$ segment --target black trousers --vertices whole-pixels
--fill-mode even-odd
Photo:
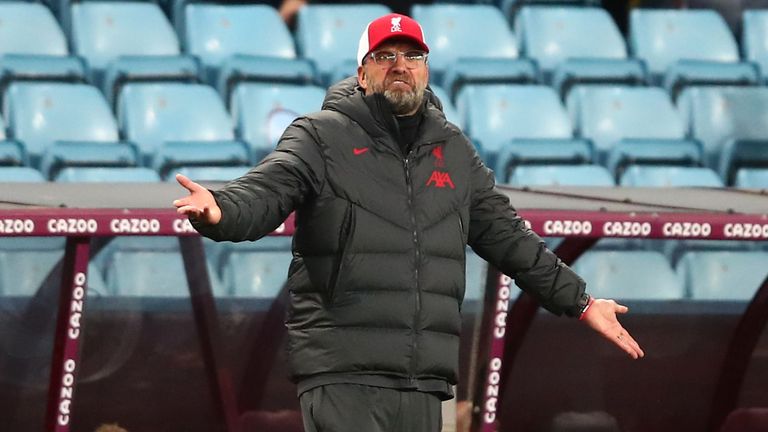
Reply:
[[[385,388],[354,384],[330,384],[308,390],[300,396],[300,402],[305,432],[440,432],[442,425],[441,400],[436,396],[428,393]]]

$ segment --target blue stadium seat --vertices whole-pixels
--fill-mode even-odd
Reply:
[[[703,143],[707,166],[718,168],[722,153],[730,141],[751,140],[768,140],[768,88],[714,87],[695,87],[684,90],[677,102],[684,121],[688,126],[690,135]]]
[[[141,167],[84,167],[67,167],[60,170],[52,179],[57,182],[107,182],[159,182],[160,178],[157,172],[149,168]]]
[[[116,296],[151,298],[184,298],[190,295],[183,263],[181,255],[176,252],[143,250],[145,251],[116,251],[106,271],[106,279],[107,289]],[[213,271],[209,270],[213,294],[217,297],[226,296],[218,277]]]
[[[727,185],[731,185],[735,183],[738,171],[745,169],[768,169],[768,136],[758,140],[730,140],[726,142],[720,157],[719,172]]]
[[[445,88],[450,90],[450,94],[455,96],[464,85],[489,84],[533,84],[540,81],[540,74],[534,62],[525,59],[511,58],[490,58],[460,57],[450,64],[443,77],[442,84]]]
[[[291,251],[260,251],[258,252],[231,252],[223,263],[222,281],[231,293],[237,297],[275,298],[286,282],[288,269],[292,256]]]
[[[185,8],[184,46],[187,52],[198,57],[210,72],[219,68],[233,55],[278,57],[292,60],[296,55],[292,37],[286,25],[274,8],[268,5],[249,4],[245,5],[237,5],[190,3]]]
[[[227,182],[235,179],[247,173],[253,167],[244,166],[184,166],[169,172],[165,179],[167,181],[175,182],[175,174],[181,174],[197,182]]]
[[[515,168],[508,183],[513,186],[588,186],[611,187],[615,186],[613,178],[609,172],[605,167],[597,165],[521,165]]]
[[[447,120],[452,123],[460,127],[463,127],[463,122],[456,109],[447,92],[441,87],[434,85],[430,85],[430,88],[435,96],[439,99],[443,107],[443,112]]]
[[[698,167],[660,166],[644,165],[633,165],[628,168],[620,178],[619,185],[629,187],[710,187],[717,188],[724,187],[722,179],[711,168]]]
[[[126,139],[138,145],[146,164],[150,164],[154,155],[164,143],[191,141],[204,142],[229,141],[234,138],[231,120],[220,98],[213,88],[205,85],[195,84],[169,83],[137,84],[133,83],[125,86],[118,101],[118,120]]]
[[[14,166],[0,166],[0,182],[4,183],[7,182],[44,182],[45,178],[40,171],[30,167]]]
[[[517,42],[507,22],[497,7],[490,5],[464,4],[442,4],[426,5],[416,4],[411,7],[411,16],[422,25],[426,42],[430,49],[429,64],[431,77],[435,82],[443,84],[443,74],[457,61],[462,58],[492,58],[517,59],[518,53]],[[452,86],[446,86],[447,90],[454,92]]]
[[[457,98],[457,109],[464,120],[465,130],[469,137],[478,142],[486,153],[486,163],[490,166],[495,166],[496,156],[510,140],[517,138],[532,139],[572,138],[571,122],[556,93],[549,86],[537,85],[526,86],[518,85],[473,85],[463,87]]]
[[[347,5],[333,4],[314,4],[310,3],[300,9],[297,17],[296,30],[295,36],[298,50],[302,57],[314,61],[321,82],[328,84],[329,79],[336,66],[346,60],[356,60],[357,49],[360,38],[367,24],[374,19],[391,12],[389,8],[383,5],[375,4],[351,4]]]
[[[3,21],[0,27],[0,56],[7,54],[25,54],[49,56],[68,56],[68,51],[66,39],[54,16],[44,4],[29,2],[0,2],[0,15]]]
[[[314,64],[308,59],[290,59],[275,57],[260,57],[240,55],[234,55],[219,70],[215,84],[223,100],[230,101],[234,88],[242,82],[258,82],[276,84],[310,85],[317,82]],[[356,65],[349,70],[356,71]]]
[[[685,285],[690,297],[697,300],[725,300],[748,301],[752,299],[758,288],[768,275],[768,268],[765,264],[768,260],[768,252],[750,251],[716,251],[704,252],[687,252],[681,259],[677,266],[677,271]]]
[[[315,86],[281,85],[272,85],[261,83],[243,83],[237,87],[232,99],[231,111],[237,128],[239,138],[249,143],[253,151],[254,160],[259,160],[274,148],[278,140],[288,125],[298,116],[320,110],[325,94],[325,90]]]
[[[744,59],[748,61],[756,63],[760,67],[763,81],[768,81],[768,46],[765,42],[768,38],[768,10],[754,9],[756,10],[744,10],[743,15],[742,25],[741,46]]]
[[[118,142],[118,129],[113,115],[102,94],[94,87],[82,84],[42,83],[22,83],[13,83],[9,88],[5,99],[7,119],[11,136],[24,144],[30,156],[32,166],[38,166],[42,155],[46,149],[58,141]]]
[[[520,41],[523,54],[535,60],[542,71],[545,82],[553,82],[560,95],[565,95],[572,86],[578,83],[607,83],[642,84],[646,80],[645,71],[640,63],[633,59],[627,59],[627,52],[624,40],[618,28],[610,16],[604,9],[597,8],[537,6],[529,6],[522,8],[515,18],[515,29]]]
[[[484,295],[486,282],[487,270],[487,262],[481,258],[469,248],[467,248],[466,257],[466,281],[464,301],[482,301]],[[516,297],[518,290],[514,290],[511,294]]]
[[[601,0],[502,0],[496,2],[504,15],[506,17],[512,22],[521,8],[528,6],[561,6],[565,5],[572,6],[586,6],[588,7],[601,6],[602,2]]]
[[[60,170],[70,167],[133,167],[139,163],[139,155],[137,147],[129,143],[72,142],[68,141],[63,142],[59,141],[52,144],[44,151],[40,165],[41,170],[47,178],[56,178]]]
[[[44,243],[43,248],[38,248],[39,242],[32,243],[26,242],[31,247],[14,248],[10,249],[0,246],[0,297],[26,297],[33,296],[55,266],[64,257],[63,242],[58,242],[62,248],[48,248]],[[87,283],[88,295],[103,295],[107,294],[100,272],[93,265],[89,265]]]
[[[741,169],[736,173],[735,187],[740,188],[768,188],[768,169]]]
[[[111,103],[121,87],[128,81],[196,81],[199,67],[194,59],[180,56],[179,41],[172,27],[158,5],[154,3],[142,2],[109,2],[78,2],[71,5],[72,19],[72,43],[74,51],[88,61],[92,82],[101,87]]]
[[[573,268],[587,283],[590,294],[598,298],[613,298],[619,300],[679,300],[685,298],[684,289],[665,257],[661,253],[652,251],[591,251],[584,254],[574,263]]]
[[[674,99],[685,86],[711,84],[753,84],[756,70],[750,64],[739,64],[739,53],[735,39],[722,17],[715,10],[679,10],[633,9],[630,14],[630,48],[634,56],[645,61],[655,83],[663,83]]]
[[[512,172],[517,166],[526,165],[569,165],[588,164],[594,162],[594,149],[591,141],[579,139],[513,139],[500,150],[497,156],[494,170],[497,180],[504,182],[509,181]]]
[[[28,165],[28,159],[24,147],[19,143],[15,141],[5,140],[3,134],[0,132],[0,166],[19,166]]]
[[[658,88],[606,86],[586,86],[576,89],[568,96],[567,107],[576,127],[577,134],[593,141],[598,152],[598,159],[604,162],[608,159],[608,155],[626,140],[642,139],[647,142],[662,142],[671,148],[675,147],[675,141],[684,139],[685,131],[679,114],[664,91]],[[658,153],[657,158],[662,159],[667,156]],[[640,142],[633,142],[631,147],[636,147]]]
[[[250,152],[247,144],[242,141],[193,141],[191,142],[166,142],[159,147],[153,157],[152,167],[164,178],[168,176],[170,172],[180,167],[189,166],[198,166],[202,167],[211,166],[230,166],[239,167],[250,164]]]

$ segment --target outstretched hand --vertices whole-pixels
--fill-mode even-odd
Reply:
[[[628,307],[618,304],[614,300],[598,299],[594,299],[593,303],[585,312],[582,319],[585,323],[608,339],[619,347],[634,359],[636,359],[644,357],[644,353],[640,346],[623,326],[619,322],[617,318],[617,314],[623,314],[628,312]]]
[[[205,223],[213,225],[217,224],[221,219],[221,211],[210,191],[181,174],[177,174],[176,179],[181,186],[188,190],[190,194],[186,197],[175,200],[173,204],[176,208],[178,213],[195,218]]]

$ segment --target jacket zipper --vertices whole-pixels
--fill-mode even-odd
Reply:
[[[334,266],[335,272],[332,276],[329,286],[330,288],[328,294],[328,304],[333,305],[335,301],[335,297],[338,286],[348,247],[348,244],[352,236],[351,234],[353,230],[353,212],[352,203],[348,202],[339,236],[339,250],[337,254],[336,261]]]
[[[412,239],[414,244],[415,264],[414,278],[415,280],[415,310],[413,320],[413,340],[410,367],[409,368],[409,381],[415,382],[415,362],[418,345],[418,329],[421,307],[421,293],[419,283],[420,249],[418,233],[413,205],[413,188],[410,169],[410,158],[413,152],[413,148],[408,154],[404,160],[404,165],[408,195],[408,204],[412,229]]]

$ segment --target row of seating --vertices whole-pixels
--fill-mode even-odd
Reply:
[[[657,251],[641,250],[620,251],[610,250],[589,251],[574,264],[574,269],[588,282],[592,295],[623,300],[750,300],[768,273],[764,265],[768,257],[768,251],[729,250],[725,251],[691,251],[684,254],[673,269],[663,254]],[[183,264],[175,239],[156,238],[123,238],[113,241],[120,244],[103,251],[93,260],[89,268],[89,288],[93,295],[139,297],[187,297],[188,291]],[[283,286],[291,257],[288,238],[269,238],[235,247],[211,244],[207,247],[209,254],[209,270],[214,296],[219,297],[273,298]],[[17,249],[0,247],[0,296],[27,296],[32,294],[63,255],[62,249]],[[485,263],[470,251],[468,258],[466,300],[482,299]]]
[[[326,84],[354,73],[356,45],[365,23],[390,11],[384,5],[307,5],[299,11],[294,37],[274,9],[266,5],[231,5],[179,2],[174,29],[157,4],[140,2],[84,2],[71,4],[71,22],[62,30],[49,10],[39,3],[0,3],[0,16],[13,25],[0,27],[0,54],[6,79],[49,79],[57,75],[68,80],[85,79],[102,88],[110,102],[115,99],[124,81],[170,79],[193,82],[201,78],[217,88],[227,100],[237,82],[246,80]],[[768,49],[761,42],[768,31],[768,11],[752,10],[744,12],[743,59],[736,41],[721,16],[710,10],[632,10],[630,18],[630,32],[626,41],[607,12],[598,7],[526,6],[516,12],[512,27],[500,10],[492,5],[436,4],[412,6],[411,15],[422,23],[431,50],[430,65],[434,82],[455,95],[463,84],[475,82],[539,82],[553,85],[563,98],[574,84],[591,82],[664,85],[675,97],[684,87],[693,84],[718,84],[755,85],[765,83],[763,70],[768,63]],[[78,58],[86,60],[87,68],[80,64]]]
[[[684,174],[700,179],[687,185],[714,186],[731,185],[748,186],[745,180],[765,178],[762,170],[768,169],[768,121],[762,117],[768,112],[768,88],[704,86],[688,88],[674,106],[668,95],[658,88],[618,86],[581,86],[571,93],[564,105],[550,87],[538,85],[475,84],[462,88],[455,108],[449,100],[443,100],[448,119],[462,126],[502,183],[537,184],[530,177],[545,172],[532,166],[591,165],[570,170],[593,173],[591,185],[638,185],[634,179],[648,176],[650,168],[634,168],[638,165],[686,167],[677,170],[663,169],[669,178]],[[39,170],[45,179],[74,180],[67,167],[150,167],[162,178],[170,177],[174,170],[206,166],[237,167],[224,170],[211,180],[226,180],[223,174],[242,173],[273,148],[287,125],[299,115],[319,110],[325,93],[321,87],[284,84],[246,83],[238,86],[228,108],[211,87],[200,84],[166,83],[133,83],[124,87],[115,116],[97,88],[84,84],[46,83],[14,83],[8,90],[0,120],[0,165],[29,166]],[[658,185],[685,184],[659,177]],[[445,92],[434,86],[434,92],[445,99]],[[3,125],[3,114],[7,120],[7,137]]]

